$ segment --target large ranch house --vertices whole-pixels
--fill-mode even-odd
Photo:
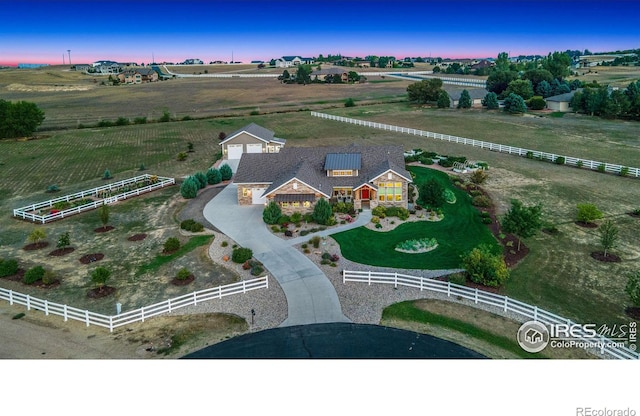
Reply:
[[[278,153],[245,153],[240,160],[234,180],[237,185],[239,205],[264,204],[274,201],[279,204],[284,214],[312,212],[317,201],[322,198],[332,202],[353,203],[354,209],[373,208],[379,205],[408,207],[408,184],[412,181],[410,173],[405,169],[403,150],[401,146],[366,146],[352,145],[344,147],[295,147],[281,148]]]

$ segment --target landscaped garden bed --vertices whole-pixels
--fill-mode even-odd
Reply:
[[[110,204],[175,184],[175,179],[153,175],[145,174],[139,176],[87,190],[19,208],[13,210],[14,217],[37,222],[42,224],[60,219],[89,210],[95,209],[106,204]]]

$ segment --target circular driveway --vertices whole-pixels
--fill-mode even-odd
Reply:
[[[296,358],[355,359],[359,358],[368,359],[376,358],[385,359],[403,358],[424,359],[478,359],[487,357],[454,343],[428,335],[383,326],[347,323],[329,323],[282,327],[244,335],[205,348],[182,357],[186,359],[247,359],[251,358],[260,359],[274,358],[279,359]]]

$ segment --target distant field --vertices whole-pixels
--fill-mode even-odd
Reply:
[[[640,78],[640,66],[595,66],[597,67],[586,68],[582,68],[577,71],[579,75],[577,78],[586,83],[596,81],[601,84],[608,84],[614,87],[625,88],[632,82],[638,81]],[[570,80],[577,77],[569,78]]]

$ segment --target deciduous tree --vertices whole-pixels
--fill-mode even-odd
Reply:
[[[600,241],[602,246],[604,250],[604,256],[607,257],[607,251],[611,250],[617,245],[619,237],[618,235],[619,231],[618,227],[611,220],[607,220],[599,227]]]
[[[518,237],[518,251],[520,251],[521,245],[521,238],[527,238],[535,235],[542,226],[542,222],[541,218],[542,212],[542,206],[539,204],[532,206],[524,206],[519,200],[513,199],[511,201],[511,207],[502,220],[502,226],[504,230],[509,233],[512,233]]]
[[[44,121],[45,117],[44,112],[40,110],[36,104],[24,101],[14,103],[0,99],[0,138],[6,138],[27,137],[34,133],[40,124]]]

